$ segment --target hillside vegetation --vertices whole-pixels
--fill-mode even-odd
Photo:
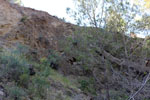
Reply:
[[[139,38],[133,33],[132,35],[126,34],[125,29],[129,24],[125,22],[121,16],[114,11],[111,18],[107,20],[107,24],[102,27],[98,27],[99,24],[90,22],[91,27],[75,25],[66,22],[45,12],[39,11],[29,8],[22,7],[8,2],[4,0],[0,0],[0,12],[2,16],[0,16],[0,80],[0,100],[150,100],[150,81],[149,83],[150,76],[150,39],[148,35],[146,38]],[[83,25],[84,21],[77,23]]]
[[[17,100],[31,100],[29,99],[36,100],[91,100],[89,99],[98,100],[103,100],[109,96],[110,100],[124,100],[128,98],[130,94],[136,92],[138,88],[142,85],[143,80],[147,76],[149,68],[145,67],[145,63],[143,53],[150,53],[149,48],[145,48],[149,45],[149,39],[146,40],[137,38],[134,39],[127,36],[124,37],[128,40],[127,51],[130,53],[129,58],[125,58],[124,47],[121,32],[116,36],[116,40],[113,40],[112,35],[108,33],[103,29],[98,29],[87,27],[81,27],[75,26],[75,30],[73,34],[59,41],[59,47],[60,51],[50,49],[48,55],[40,58],[35,59],[32,55],[29,55],[30,51],[28,46],[19,44],[13,49],[5,50],[7,49],[1,49],[0,59],[1,69],[1,75],[0,73],[1,81],[1,87],[7,95],[5,99],[8,100],[12,99]],[[147,83],[145,87],[137,96],[138,100],[145,98],[145,100],[149,100],[149,83]],[[131,45],[134,45],[136,47],[135,51],[132,51]],[[136,46],[138,42],[140,45]],[[141,62],[144,61],[144,64]]]

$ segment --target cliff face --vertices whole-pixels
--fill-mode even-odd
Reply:
[[[39,50],[42,53],[41,48],[44,49],[58,49],[58,46],[57,41],[66,36],[72,33],[72,26],[69,24],[65,23],[59,19],[53,16],[52,16],[45,12],[39,11],[29,8],[21,7],[17,5],[8,3],[8,2],[4,0],[0,0],[0,37],[2,42],[6,41],[4,44],[8,46],[13,46],[17,43],[20,43],[25,44],[29,46],[33,49]]]

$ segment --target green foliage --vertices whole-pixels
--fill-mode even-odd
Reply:
[[[88,79],[90,80],[81,80],[79,81],[80,85],[80,89],[84,92],[86,93],[90,93],[94,95],[96,95],[96,89],[94,87],[94,80],[92,79]]]
[[[40,62],[43,67],[46,67],[50,66],[50,62],[48,58],[46,57],[44,57],[40,59]]]
[[[99,29],[97,34],[94,30],[93,32],[94,29],[91,28],[87,29],[79,28],[79,29],[77,28],[75,32],[73,37],[68,37],[62,42],[61,40],[60,46],[64,46],[60,48],[64,49],[63,50],[66,56],[67,55],[68,57],[72,57],[76,58],[76,62],[78,63],[82,63],[81,69],[82,68],[86,68],[85,71],[85,73],[87,69],[92,69],[92,67],[96,64],[95,60],[96,61],[94,56],[96,55],[95,52],[97,48],[98,37],[101,36],[100,30]],[[76,42],[76,45],[73,43]]]
[[[42,67],[54,67],[50,65],[53,63],[53,64],[57,64],[58,66],[60,58],[60,57],[57,52],[51,50],[49,53],[48,57],[42,57],[40,60],[40,62],[42,66],[40,67],[44,66]]]
[[[109,92],[111,97],[111,100],[125,100],[129,97],[125,94],[125,92],[123,88],[121,92],[119,91],[110,90]],[[106,92],[106,91],[105,90],[105,92]]]
[[[25,22],[28,18],[28,16],[23,16],[20,21],[21,22]]]
[[[29,73],[28,70],[28,62],[22,57],[18,54],[14,53],[10,51],[7,51],[0,53],[0,64],[3,64],[4,66],[1,71],[1,75],[7,77],[8,77],[13,80],[16,81],[20,80],[19,79],[19,76],[25,73]]]
[[[24,97],[28,94],[23,90],[25,89],[15,86],[11,86],[13,87],[7,87],[7,91],[9,95],[9,99],[10,98],[14,100],[22,100],[23,98]]]
[[[55,51],[51,50],[48,57],[49,61],[54,63],[58,63],[60,59],[60,58],[59,54]]]
[[[67,87],[75,89],[77,89],[77,88],[71,80],[64,76],[55,71],[56,70],[51,69],[50,74],[50,78],[51,78],[57,82],[59,82],[65,86],[63,87],[66,87],[67,89]]]
[[[45,98],[47,91],[47,90],[49,87],[49,83],[45,77],[39,76],[35,76],[32,80],[32,85],[31,83],[29,89],[31,94],[35,95],[37,97],[41,98]]]
[[[28,83],[29,85],[30,78],[29,74],[27,74],[23,73],[25,74],[20,75],[18,84],[23,87],[26,88],[28,88]]]
[[[102,29],[90,28],[82,28],[76,27],[75,26],[76,30],[71,38],[71,36],[66,38],[63,42],[61,40],[60,46],[64,45],[62,47],[65,53],[68,57],[72,57],[76,58],[76,62],[79,63],[81,63],[80,67],[84,70],[85,74],[91,72],[93,69],[93,67],[97,66],[97,65],[102,63],[96,51],[101,51],[101,47],[102,47],[106,50],[110,52],[111,54],[117,56],[117,57],[121,56],[119,54],[121,53],[123,57],[124,55],[124,49],[123,45],[122,34],[118,33],[116,36],[117,41],[115,42],[113,39],[113,38],[112,34],[107,32]],[[77,45],[73,45],[74,41],[78,44]]]
[[[81,84],[81,88],[80,86],[81,90],[83,90],[83,91],[88,89],[88,87],[89,83],[85,80],[81,80],[79,83]]]

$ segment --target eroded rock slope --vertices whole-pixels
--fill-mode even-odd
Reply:
[[[4,45],[5,43],[5,47],[13,46],[17,43],[25,44],[40,52],[45,52],[45,49],[58,49],[58,46],[57,41],[66,36],[72,33],[72,28],[71,24],[67,23],[65,23],[59,19],[53,16],[52,16],[45,12],[39,11],[29,8],[21,7],[17,5],[8,3],[8,2],[4,0],[0,0],[0,37],[1,39],[0,40]]]

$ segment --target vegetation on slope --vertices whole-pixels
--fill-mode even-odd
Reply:
[[[59,41],[60,48],[58,49],[61,51],[50,50],[49,55],[38,59],[34,59],[30,54],[29,47],[19,44],[17,48],[8,50],[2,49],[0,54],[1,74],[0,73],[1,81],[1,85],[4,89],[7,96],[6,100],[12,98],[10,99],[19,100],[29,99],[36,100],[77,100],[74,98],[79,98],[85,100],[92,98],[95,100],[99,99],[102,100],[109,97],[112,100],[123,100],[129,98],[130,94],[136,92],[142,81],[147,74],[147,71],[139,71],[132,67],[124,65],[121,66],[107,57],[104,52],[105,51],[110,54],[110,55],[119,59],[126,59],[124,45],[121,33],[118,34],[113,41],[112,35],[106,31],[102,29],[98,29],[85,27],[81,27],[75,26],[76,30],[72,36],[69,36],[65,39]],[[135,39],[130,38],[127,36],[124,37],[128,39],[127,50],[130,55],[128,59],[133,62],[140,64],[143,59],[143,54],[147,54],[150,52],[148,47],[149,43],[149,39],[146,40],[137,38]],[[148,90],[149,82],[145,87],[137,96],[138,99],[145,98],[145,100],[148,100],[150,91]],[[136,45],[136,43],[143,43],[132,51],[131,45],[133,44]],[[82,93],[82,96],[78,95]]]
[[[130,37],[128,33],[129,30],[136,31],[142,30],[146,31],[149,26],[146,22],[149,22],[149,15],[144,15],[143,19],[139,21],[133,19],[134,14],[141,8],[135,9],[136,5],[135,4],[132,8],[127,0],[123,1],[104,0],[102,3],[102,11],[97,14],[96,11],[98,4],[98,0],[78,0],[79,5],[78,11],[74,12],[78,25],[84,25],[84,27],[76,26],[69,24],[67,24],[54,17],[50,16],[46,13],[25,8],[23,8],[13,5],[13,9],[18,10],[17,12],[22,18],[21,20],[17,19],[14,27],[10,27],[10,32],[6,32],[2,37],[7,43],[6,47],[0,50],[0,100],[2,95],[3,100],[92,100],[130,100],[134,99],[139,100],[149,100],[150,96],[149,97],[150,92],[149,88],[150,84],[148,80],[150,76],[149,72],[150,56],[150,38],[146,37],[145,39],[137,38],[134,32]],[[8,41],[15,44],[7,47],[9,43]],[[24,19],[23,14],[28,17]],[[86,27],[86,25],[90,25],[93,27]],[[33,16],[32,12],[36,12],[34,16]],[[9,19],[13,20],[12,15]],[[11,7],[6,9],[12,9]],[[21,9],[23,13],[20,13]],[[87,21],[83,19],[89,19]]]

